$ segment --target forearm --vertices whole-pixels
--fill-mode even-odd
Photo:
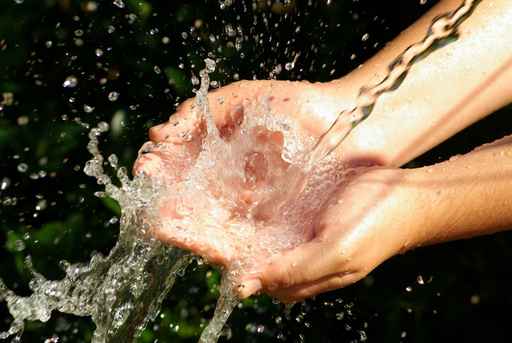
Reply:
[[[422,204],[421,222],[413,232],[413,245],[422,245],[492,233],[512,228],[512,135],[492,144],[486,145],[468,154],[434,166],[410,170],[405,182],[418,195],[416,199]]]
[[[348,155],[356,155],[360,153],[379,155],[385,165],[400,166],[492,112],[512,101],[512,2],[508,0],[481,1],[471,16],[465,20],[459,28],[459,39],[427,55],[425,59],[415,64],[402,84],[397,90],[381,96],[371,116],[357,127],[342,146]],[[375,84],[384,78],[388,64],[410,45],[422,40],[435,16],[454,10],[461,4],[463,0],[446,0],[439,4],[361,67],[340,80],[331,82],[329,91],[342,95],[346,107],[352,107],[359,91],[362,86]]]

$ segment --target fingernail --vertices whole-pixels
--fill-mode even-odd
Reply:
[[[261,290],[262,286],[261,281],[258,279],[253,279],[242,282],[239,288],[239,294],[241,298],[246,298],[254,294],[260,290]]]

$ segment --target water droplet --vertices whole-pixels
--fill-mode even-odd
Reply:
[[[194,75],[194,76],[191,77],[191,79],[192,85],[196,86],[200,84],[200,81],[198,77]]]
[[[361,37],[361,39],[363,42],[368,40],[369,39],[369,35],[370,34],[366,33]]]
[[[216,63],[213,59],[207,58],[205,60],[206,69],[208,73],[213,73],[215,71],[216,67]]]
[[[24,240],[17,240],[14,242],[15,248],[14,246],[15,250],[16,251],[20,252],[24,250],[25,250],[26,246],[24,242],[22,241]]]
[[[85,6],[85,11],[89,12],[93,12],[97,10],[98,6],[98,4],[94,1],[88,1]]]
[[[105,132],[109,130],[109,126],[105,121],[104,123],[103,121],[98,123],[98,128],[101,132]]]
[[[120,220],[116,217],[113,217],[109,219],[108,223],[111,225],[117,224],[116,223]]]
[[[113,91],[109,93],[108,96],[109,101],[114,102],[118,100],[120,94],[118,92],[114,91]]]
[[[20,163],[19,165],[18,163],[17,169],[19,172],[24,173],[28,170],[28,165],[25,163]]]
[[[474,295],[472,295],[470,299],[470,303],[474,305],[476,305],[480,303],[480,296],[476,294]]]
[[[85,113],[90,113],[94,111],[94,107],[93,107],[89,105],[85,104],[83,107]]]
[[[114,154],[113,154],[108,157],[108,160],[110,164],[113,168],[117,168],[118,166],[118,159],[116,155]]]
[[[45,209],[46,209],[47,205],[47,201],[44,199],[40,200],[37,204],[35,208],[36,210],[37,211],[41,211]]]
[[[102,49],[97,48],[95,51],[95,55],[98,57],[104,56],[103,55],[104,53]]]
[[[11,182],[9,178],[5,177],[3,178],[2,179],[0,183],[0,190],[2,191],[6,189],[10,186]]]
[[[227,24],[225,27],[225,31],[227,35],[227,36],[232,37],[236,36],[236,31],[231,24]]]
[[[77,86],[78,82],[77,78],[74,76],[68,76],[63,83],[63,87],[66,88],[73,88]]]
[[[233,0],[222,0],[219,2],[219,6],[221,10],[223,10],[232,5],[233,4]]]
[[[45,44],[45,45],[47,48],[51,48],[53,46],[53,42],[49,40],[50,41],[46,41]]]
[[[125,4],[123,0],[114,0],[113,3],[116,6],[120,8],[124,8],[125,6]]]
[[[15,0],[13,1],[17,4],[21,4],[25,1],[23,0]]]
[[[27,125],[29,122],[29,117],[27,116],[21,116],[17,118],[17,124],[21,126]]]

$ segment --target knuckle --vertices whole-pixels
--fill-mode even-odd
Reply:
[[[262,283],[264,288],[271,292],[280,289],[287,288],[291,286],[293,282],[293,273],[289,267],[281,265],[282,264],[272,263],[267,269],[262,278]]]

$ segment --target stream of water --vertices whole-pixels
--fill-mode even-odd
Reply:
[[[216,342],[226,321],[238,302],[234,289],[241,274],[256,267],[257,262],[293,248],[307,240],[305,233],[344,175],[330,159],[330,154],[347,136],[353,128],[370,115],[380,96],[399,87],[413,64],[432,49],[435,44],[454,35],[458,27],[471,13],[478,1],[465,0],[459,8],[435,19],[424,39],[405,50],[390,66],[386,77],[376,85],[362,88],[355,109],[341,113],[328,131],[316,142],[309,138],[300,136],[293,122],[271,116],[265,101],[247,110],[239,129],[229,141],[222,138],[214,122],[208,103],[209,74],[215,70],[215,61],[207,59],[191,115],[204,122],[207,133],[186,177],[177,179],[141,174],[130,179],[124,166],[119,168],[115,154],[105,160],[99,149],[99,136],[109,128],[103,121],[90,131],[88,149],[93,156],[83,170],[106,189],[96,196],[108,196],[116,200],[122,208],[119,239],[108,256],[94,255],[88,264],[61,263],[67,275],[60,281],[47,280],[32,268],[30,258],[26,262],[33,275],[30,287],[33,293],[27,297],[17,296],[0,282],[0,299],[5,300],[14,319],[9,330],[0,334],[0,340],[10,337],[21,338],[25,320],[47,322],[54,310],[79,316],[91,316],[96,326],[92,343],[133,342],[148,322],[155,319],[161,304],[179,275],[193,259],[191,254],[160,242],[153,236],[171,235],[175,240],[194,241],[199,236],[207,236],[221,252],[229,252],[221,287],[221,293],[214,316],[200,338],[200,342]],[[165,144],[154,144],[149,150],[163,154],[173,153]],[[116,186],[106,172],[105,166],[115,171],[121,186]],[[173,215],[162,215],[161,208],[172,209]],[[241,190],[247,190],[249,197],[241,197]]]

